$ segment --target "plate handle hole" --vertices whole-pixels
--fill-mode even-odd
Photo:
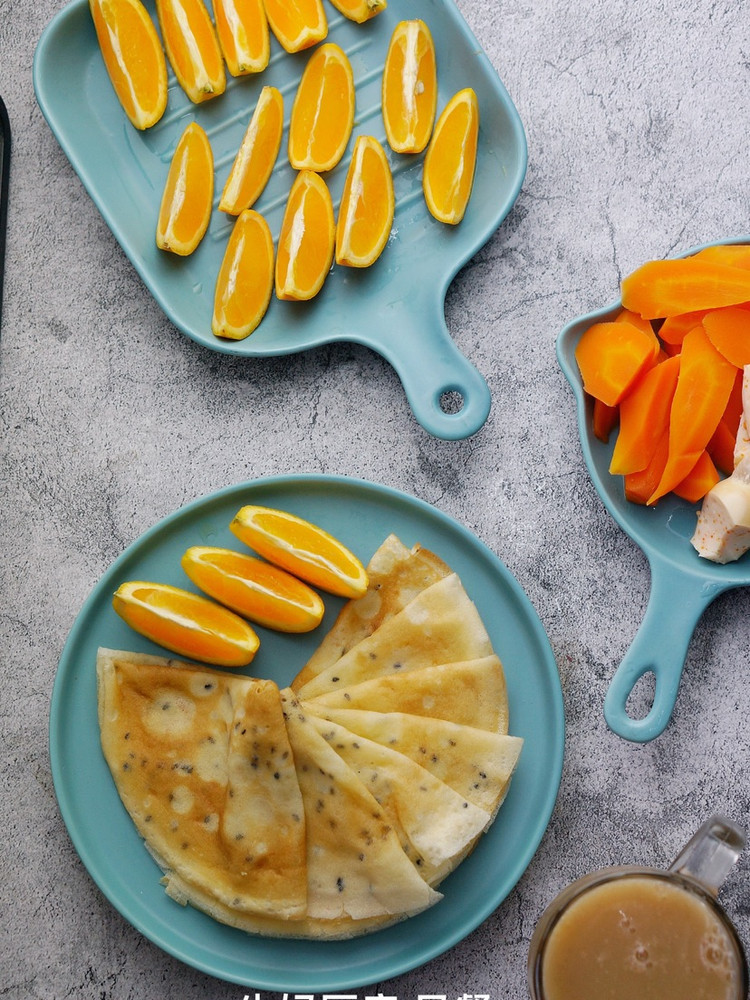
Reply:
[[[463,409],[464,403],[464,398],[461,392],[455,389],[449,389],[441,393],[439,400],[440,409],[447,415],[454,415],[458,413]]]
[[[656,678],[653,671],[649,670],[641,675],[633,686],[626,702],[626,712],[631,719],[638,720],[646,718],[653,707],[656,685]]]

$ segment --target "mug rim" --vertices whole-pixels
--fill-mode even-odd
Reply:
[[[600,885],[623,879],[639,877],[654,878],[680,886],[684,890],[693,893],[707,903],[726,929],[735,947],[739,974],[739,996],[747,999],[750,979],[747,955],[739,935],[730,918],[719,902],[715,893],[703,882],[681,871],[640,865],[617,865],[597,869],[577,878],[566,886],[554,897],[541,914],[530,940],[527,964],[527,973],[529,992],[533,1000],[544,1000],[541,976],[545,945],[562,915],[576,899]]]

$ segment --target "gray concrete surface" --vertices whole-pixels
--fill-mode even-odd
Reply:
[[[109,906],[78,860],[58,811],[48,762],[48,708],[58,657],[84,600],[112,560],[147,528],[188,501],[244,479],[293,472],[343,473],[386,484],[429,501],[476,533],[514,572],[538,612],[559,663],[567,715],[566,757],[558,801],[542,845],[512,894],[483,925],[445,955],[406,975],[357,991],[414,1000],[422,994],[516,1000],[525,995],[525,959],[532,928],[546,904],[566,882],[592,868],[622,861],[665,864],[706,816],[719,811],[749,826],[750,594],[742,589],[721,596],[702,617],[691,643],[673,720],[662,737],[644,746],[628,743],[608,731],[601,710],[608,682],[642,620],[650,584],[644,555],[611,522],[589,482],[578,444],[571,396],[555,360],[554,339],[566,321],[615,298],[621,276],[648,258],[670,255],[699,243],[749,232],[747,124],[750,119],[750,21],[742,4],[705,0],[650,4],[642,0],[459,1],[459,7],[508,89],[528,130],[529,168],[520,196],[504,225],[455,278],[445,309],[452,336],[490,384],[494,404],[487,425],[471,439],[452,443],[429,438],[410,415],[398,380],[389,365],[365,349],[343,345],[249,365],[205,350],[184,338],[159,311],[87,195],[39,111],[30,77],[33,51],[44,27],[63,5],[61,0],[0,0],[0,90],[13,124],[13,156],[0,362],[1,719],[0,994],[5,1000],[243,998],[243,989],[198,973],[154,947]],[[720,896],[750,946],[750,854],[744,855]]]

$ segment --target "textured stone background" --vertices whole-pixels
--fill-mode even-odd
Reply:
[[[495,401],[487,425],[470,440],[452,443],[429,438],[410,415],[397,376],[383,360],[359,346],[336,346],[249,365],[189,343],[161,314],[95,209],[41,115],[31,86],[32,53],[44,27],[63,5],[61,0],[0,0],[0,90],[10,113],[14,140],[0,368],[1,713],[0,996],[7,998],[242,998],[243,990],[197,973],[156,949],[110,908],[78,861],[57,810],[46,751],[48,707],[58,656],[82,603],[112,559],[154,522],[192,499],[247,478],[293,472],[348,474],[381,482],[427,500],[474,531],[513,571],[541,616],[559,665],[567,712],[566,758],[558,802],[542,845],[516,889],[489,919],[456,948],[422,969],[358,993],[382,992],[408,1000],[422,994],[487,994],[494,1000],[525,996],[525,957],[532,929],[545,904],[565,883],[593,867],[623,861],[665,864],[708,814],[721,811],[748,826],[749,594],[743,589],[720,597],[702,617],[691,644],[673,721],[660,739],[639,747],[609,732],[601,714],[607,684],[643,617],[650,575],[644,557],[609,519],[588,480],[579,449],[570,394],[555,361],[554,340],[565,321],[615,299],[620,277],[647,258],[667,256],[705,241],[748,233],[748,122],[750,118],[750,22],[742,4],[719,0],[558,0],[458,4],[516,103],[527,130],[530,164],[519,200],[503,226],[454,280],[445,309],[454,340],[488,380]],[[747,853],[726,883],[721,897],[750,945],[749,858]]]

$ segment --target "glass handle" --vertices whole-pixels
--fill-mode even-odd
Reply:
[[[681,851],[670,866],[670,870],[687,876],[700,882],[712,895],[716,896],[722,883],[736,863],[745,846],[746,838],[743,830],[731,821],[723,817],[713,816],[703,824]]]

